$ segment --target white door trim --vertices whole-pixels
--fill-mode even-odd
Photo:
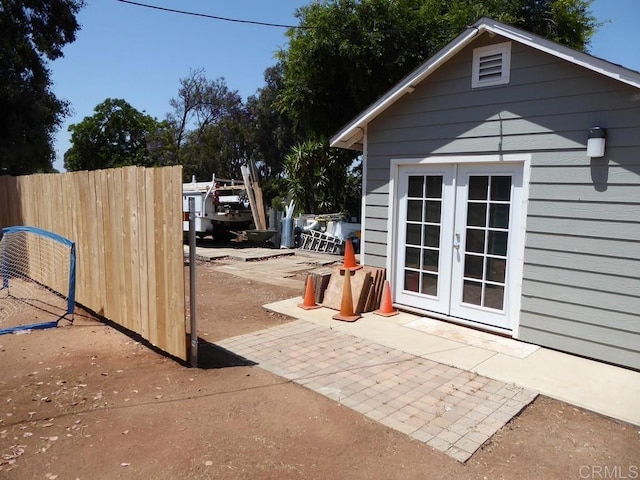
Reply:
[[[519,334],[521,299],[526,227],[526,220],[529,191],[531,160],[531,154],[524,153],[520,154],[497,154],[485,155],[433,156],[421,158],[394,158],[390,159],[389,184],[389,216],[387,220],[388,236],[386,266],[388,272],[387,277],[391,283],[394,300],[398,287],[396,283],[397,273],[397,267],[396,254],[398,246],[398,235],[396,223],[399,214],[398,187],[401,167],[427,165],[485,163],[499,164],[504,163],[514,163],[522,165],[522,195],[520,205],[514,205],[514,215],[519,215],[520,221],[513,233],[520,236],[521,240],[514,252],[514,287],[513,303],[511,311],[512,319],[510,323],[510,331],[513,338],[518,338]],[[499,328],[485,327],[489,330],[505,332]],[[456,319],[460,323],[470,323]]]

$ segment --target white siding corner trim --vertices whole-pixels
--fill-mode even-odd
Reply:
[[[360,250],[360,263],[366,266],[366,255],[364,247],[366,240],[366,215],[365,215],[367,203],[366,202],[366,196],[368,181],[367,182],[368,163],[367,159],[368,151],[368,141],[367,137],[368,133],[368,125],[365,125],[363,129],[363,140],[362,171],[361,194],[361,216],[360,221],[361,225]]]
[[[509,84],[510,76],[511,42],[505,42],[497,44],[473,49],[472,75],[472,88],[478,88],[505,84]]]

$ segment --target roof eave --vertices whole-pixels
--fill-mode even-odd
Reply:
[[[330,139],[330,146],[335,147],[353,149],[356,144],[360,143],[364,135],[364,126],[406,93],[411,93],[417,85],[465,46],[482,30],[474,25],[453,40],[439,52],[415,70],[406,76],[395,86],[360,114],[351,122],[344,127]]]
[[[330,139],[330,146],[351,149],[359,149],[364,136],[364,127],[372,120],[405,94],[413,91],[416,85],[427,77],[467,45],[477,35],[486,31],[502,36],[555,56],[593,71],[640,89],[640,73],[584,53],[569,48],[544,38],[501,23],[484,16],[476,22],[436,54],[415,70],[406,76],[390,90],[369,107],[358,115]]]
[[[615,64],[603,59],[570,48],[534,34],[495,21],[487,18],[483,18],[477,23],[482,22],[485,30],[521,43],[538,50],[555,56],[598,73],[627,84],[640,89],[640,73],[622,66]]]

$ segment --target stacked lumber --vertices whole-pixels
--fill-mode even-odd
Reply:
[[[352,293],[353,307],[354,314],[360,314],[364,312],[369,312],[379,308],[382,294],[382,290],[386,273],[386,269],[367,266],[363,267],[350,273],[350,281]],[[339,267],[332,270],[321,301],[316,296],[316,301],[325,307],[340,311],[341,306],[345,272]],[[315,283],[317,289],[318,282]]]
[[[254,162],[250,160],[249,165],[250,166],[242,165],[241,170],[246,191],[249,201],[255,226],[257,230],[267,230],[267,225],[263,200],[262,191],[258,180],[257,171]]]

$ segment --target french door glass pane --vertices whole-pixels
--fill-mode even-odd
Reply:
[[[406,249],[405,266],[409,268],[420,269],[420,249],[418,248],[407,247]]]
[[[424,273],[422,276],[422,284],[421,293],[426,295],[437,296],[437,288],[438,276],[433,274]]]
[[[464,275],[465,277],[478,279],[483,280],[483,271],[484,257],[475,255],[467,254],[465,258]]]
[[[467,212],[467,225],[472,226],[478,226],[482,227],[486,226],[486,210],[487,206],[486,203],[468,203]]]
[[[465,279],[463,289],[463,302],[466,303],[476,305],[482,305],[482,283],[466,280]]]
[[[422,221],[423,213],[423,209],[422,211],[423,204],[422,200],[413,200],[409,199],[407,203],[407,221],[419,222]]]
[[[431,250],[425,249],[423,252],[423,269],[437,272],[439,263],[439,250]]]
[[[424,176],[410,176],[408,184],[408,196],[416,198],[422,198],[424,189]]]
[[[491,201],[510,201],[511,191],[511,176],[491,176]]]
[[[420,245],[422,234],[422,228],[421,224],[407,224],[406,233],[406,243],[412,245]]]
[[[490,204],[489,226],[493,228],[501,228],[508,229],[509,220],[509,216],[510,204]]]
[[[488,184],[489,176],[472,176],[469,180],[469,187],[468,200],[487,200]]]
[[[493,255],[497,255],[506,256],[507,250],[508,232],[496,231],[489,231],[488,253]]]
[[[425,232],[423,245],[431,247],[439,247],[440,239],[440,227],[437,225],[425,225]]]
[[[466,246],[466,251],[469,252],[480,253],[484,253],[485,243],[485,230],[473,229],[467,229]]]
[[[426,183],[427,189],[426,196],[428,198],[442,198],[443,178],[444,177],[435,175],[436,176],[426,176]]]
[[[419,272],[413,271],[405,270],[404,281],[404,290],[412,291],[413,292],[418,292],[419,286]]]
[[[487,280],[495,282],[505,283],[506,259],[487,257]]]
[[[436,201],[432,200],[425,201],[426,209],[426,221],[432,223],[440,223],[441,219],[441,201],[437,200]]]
[[[485,284],[484,306],[495,309],[502,310],[504,302],[504,285],[499,285]]]

